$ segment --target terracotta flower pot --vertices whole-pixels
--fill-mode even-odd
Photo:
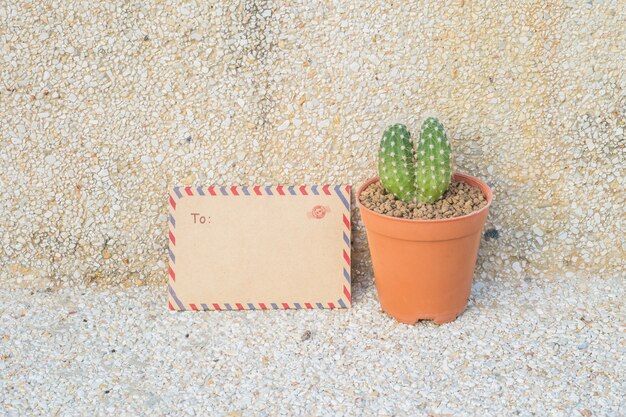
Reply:
[[[363,206],[360,201],[361,192],[371,184],[378,181],[378,177],[372,178],[360,187],[357,194],[357,201],[366,230],[373,264],[376,285],[382,310],[401,322],[413,324],[422,319],[431,319],[438,324],[454,321],[464,310],[468,302],[481,235],[493,197],[491,189],[480,179],[456,172],[452,179],[480,188],[487,201],[487,205],[471,214],[450,219],[424,220],[402,219],[377,213]]]

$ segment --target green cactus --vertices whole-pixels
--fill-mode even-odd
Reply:
[[[434,117],[429,117],[423,122],[419,141],[416,152],[416,158],[417,200],[421,202],[432,203],[438,200],[443,195],[450,185],[452,174],[451,151],[451,147],[446,135],[444,128],[440,121]]]
[[[378,167],[379,177],[386,190],[398,198],[404,201],[410,201],[414,200],[416,195],[413,144],[410,137],[410,133],[404,124],[395,124],[388,127],[384,133],[381,142],[378,163]]]
[[[437,118],[429,117],[423,123],[419,141],[414,155],[410,134],[405,125],[395,124],[388,127],[384,132],[380,147],[378,166],[380,180],[387,191],[391,193],[397,198],[407,202],[419,201],[425,203],[432,203],[438,200],[449,187],[452,175],[451,148],[442,124]]]

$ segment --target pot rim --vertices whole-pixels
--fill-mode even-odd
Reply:
[[[465,180],[473,181],[479,184],[481,191],[487,200],[487,204],[480,209],[466,215],[444,219],[405,219],[378,213],[366,207],[361,203],[360,198],[361,193],[369,186],[374,183],[380,181],[379,177],[375,176],[369,179],[359,187],[356,196],[357,207],[361,210],[367,211],[370,215],[381,218],[381,219],[416,224],[420,223],[422,224],[445,223],[460,221],[477,215],[489,209],[493,200],[493,193],[490,187],[483,181],[479,178],[458,171],[453,174],[452,179],[460,180],[466,182]]]

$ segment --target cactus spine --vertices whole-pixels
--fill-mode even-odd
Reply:
[[[447,190],[451,181],[452,172],[451,155],[451,147],[443,126],[437,118],[429,117],[423,122],[421,130],[420,139],[416,151],[416,158],[417,200],[421,202],[432,203],[438,200]]]
[[[395,124],[388,127],[384,132],[380,147],[378,166],[379,176],[384,188],[396,197],[406,202],[419,201],[425,203],[432,203],[438,200],[448,188],[452,177],[451,147],[441,123],[437,118],[429,117],[423,122],[420,136],[415,153],[410,134],[405,125]]]
[[[381,141],[378,164],[379,177],[386,190],[398,198],[404,201],[412,201],[416,196],[413,145],[410,134],[405,125],[399,124],[395,124],[388,127],[385,131]]]

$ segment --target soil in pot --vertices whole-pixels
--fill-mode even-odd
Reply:
[[[487,201],[479,188],[471,186],[465,182],[453,181],[448,189],[441,199],[432,204],[426,203],[407,203],[398,199],[392,194],[387,192],[380,182],[375,182],[362,191],[360,200],[365,207],[377,213],[405,219],[444,219],[457,217],[470,214],[480,209],[486,205]]]

